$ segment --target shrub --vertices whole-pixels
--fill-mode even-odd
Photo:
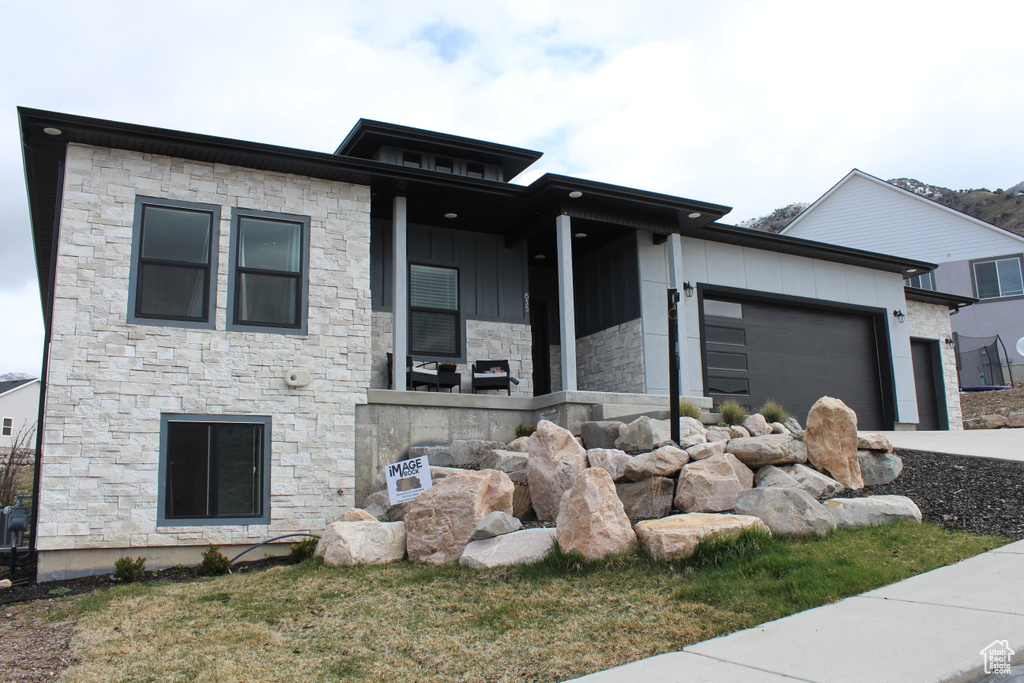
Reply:
[[[520,423],[516,426],[514,434],[516,438],[524,437],[528,437],[532,435],[536,430],[536,425],[527,425]]]
[[[224,554],[219,551],[219,546],[211,543],[208,548],[203,554],[203,559],[198,568],[200,573],[204,575],[213,576],[222,575],[228,573],[230,569],[230,561]]]
[[[742,423],[748,415],[747,409],[735,400],[730,399],[719,404],[718,408],[722,422],[727,425],[738,425]]]
[[[35,424],[22,427],[12,435],[10,448],[0,449],[0,507],[11,506],[15,505],[22,473],[34,462],[34,449],[33,440],[35,433]]]
[[[703,413],[700,407],[690,399],[682,398],[679,401],[679,414],[683,417],[689,417],[700,420]]]
[[[115,580],[127,583],[135,582],[142,578],[145,571],[145,558],[139,557],[133,560],[131,557],[125,556],[116,560],[114,568],[113,576]]]
[[[776,422],[781,423],[791,416],[781,404],[773,400],[767,400],[760,408],[757,412],[761,414],[769,424]]]
[[[301,541],[290,545],[290,551],[289,558],[294,563],[299,563],[313,556],[317,547],[319,541],[319,537],[307,537]]]

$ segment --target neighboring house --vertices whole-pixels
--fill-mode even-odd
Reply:
[[[1024,335],[1024,237],[968,216],[858,170],[854,169],[795,219],[781,234],[885,253],[940,264],[932,273],[914,273],[907,283],[914,287],[976,298],[978,303],[963,310],[952,319],[952,329],[961,335],[976,338],[1001,337],[1009,362],[1015,365],[1024,364],[1024,357],[1016,346]],[[988,379],[973,372],[964,383],[969,385],[990,383]],[[1015,370],[1016,379],[1024,379],[1024,372]]]
[[[35,436],[35,424],[38,416],[40,384],[39,379],[23,379],[0,382],[0,451],[8,451],[20,437],[22,446],[34,451],[36,443]]]
[[[667,289],[679,291],[680,392],[703,404],[732,397],[755,408],[768,397],[781,401],[802,421],[814,399],[836,395],[857,410],[862,428],[913,428],[919,419],[908,324],[898,319],[913,304],[937,319],[946,316],[948,301],[907,301],[902,280],[932,264],[721,225],[726,206],[550,174],[525,187],[508,182],[541,156],[535,151],[361,119],[334,155],[41,111],[19,109],[46,336],[43,436],[35,545],[42,579],[107,570],[122,554],[145,555],[153,567],[195,560],[207,542],[238,548],[282,535],[319,530],[344,506],[362,501],[381,466],[400,457],[410,444],[458,438],[511,438],[515,425],[549,418],[575,430],[583,420],[667,408],[669,339]],[[463,393],[386,390],[406,386],[406,362],[387,363],[392,358],[456,362]],[[506,359],[520,382],[511,394],[471,395],[471,362]]]

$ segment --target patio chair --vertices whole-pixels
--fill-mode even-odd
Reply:
[[[509,397],[511,384],[510,367],[508,360],[485,360],[473,363],[472,388],[473,394],[480,390],[505,389]]]
[[[426,387],[428,391],[432,388],[437,391],[444,387],[450,391],[460,384],[460,373],[444,372],[439,372],[436,362],[415,363],[410,355],[407,359],[407,389],[414,390],[421,386]],[[393,356],[389,351],[386,355],[387,361],[388,388],[392,389],[393,379]],[[429,365],[436,366],[431,368]]]

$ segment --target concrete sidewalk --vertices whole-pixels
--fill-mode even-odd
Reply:
[[[1024,429],[997,429],[993,430],[927,431],[890,431],[882,432],[894,447],[943,453],[1024,461]]]
[[[985,677],[983,649],[1007,640],[1014,665],[1024,661],[1024,540],[988,553],[866,593],[725,636],[692,645],[679,652],[661,655],[574,680],[587,683],[608,683],[630,681],[658,683],[815,681],[825,683],[974,681]]]

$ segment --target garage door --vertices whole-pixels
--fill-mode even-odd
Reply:
[[[754,411],[770,398],[780,403],[803,424],[810,408],[817,399],[825,395],[840,398],[857,413],[860,430],[892,428],[886,423],[873,316],[854,311],[823,309],[778,303],[712,296],[708,293],[703,300],[703,339],[706,395],[718,401],[733,398]]]

